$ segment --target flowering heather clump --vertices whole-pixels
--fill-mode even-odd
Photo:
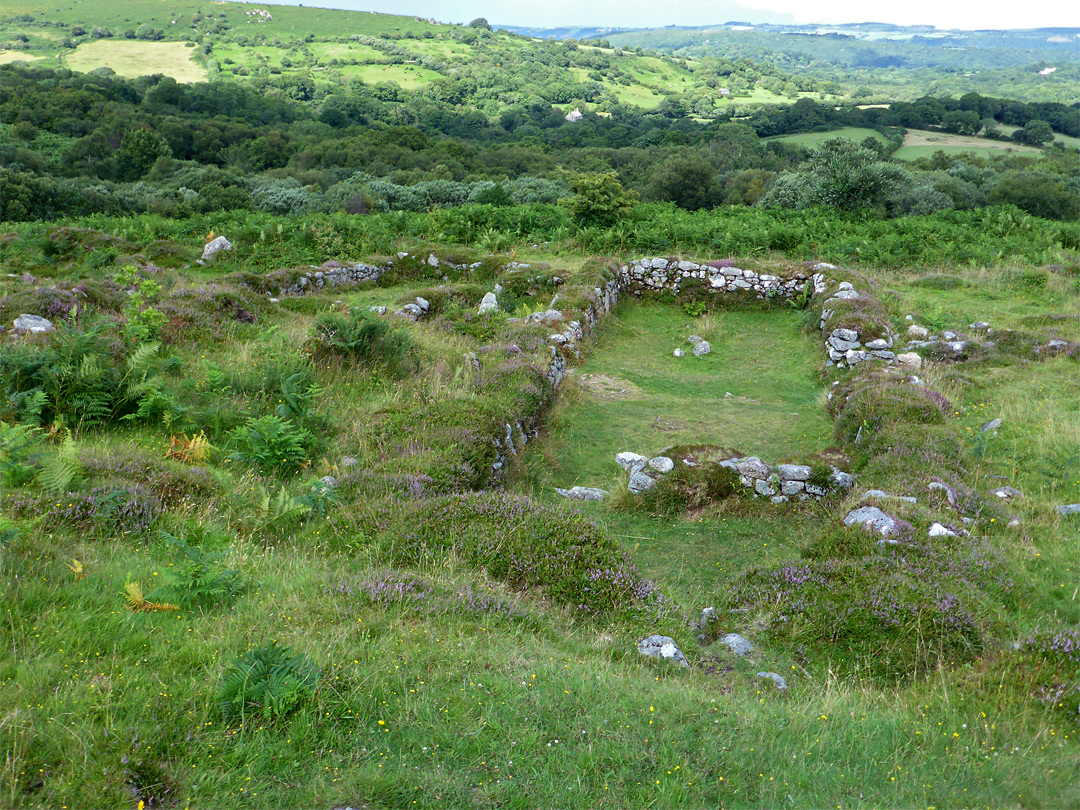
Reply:
[[[1052,634],[1047,631],[1038,631],[1030,635],[1021,645],[1021,650],[1025,653],[1037,656],[1045,659],[1071,663],[1080,665],[1080,630],[1058,631]]]
[[[729,268],[734,267],[736,263],[733,259],[722,259],[720,260],[711,260],[705,263],[708,266],[717,269]]]
[[[412,610],[417,610],[425,615],[494,616],[517,620],[527,618],[527,610],[515,599],[498,593],[492,585],[485,591],[477,591],[467,584],[462,588],[439,591],[431,584],[407,572],[390,571],[355,582],[344,581],[328,592],[333,597],[355,597],[374,605],[388,606],[395,605]]]
[[[987,627],[977,614],[988,592],[1007,593],[1013,586],[1002,562],[987,543],[969,538],[948,538],[948,544],[908,532],[901,543],[855,557],[814,560],[805,563],[752,569],[737,579],[726,595],[728,609],[747,609],[768,614],[771,632],[801,643],[826,643],[864,657],[867,664],[881,675],[903,674],[947,661],[968,659],[982,651]]]
[[[422,580],[407,573],[389,572],[376,577],[372,577],[353,584],[344,581],[335,590],[339,595],[359,595],[374,604],[400,604],[414,605],[424,600],[430,594],[430,586]]]
[[[208,469],[201,466],[188,467],[177,464],[169,464],[136,450],[107,451],[87,450],[80,454],[80,461],[86,471],[105,479],[118,479],[127,484],[144,485],[169,508],[186,501],[209,498],[218,489]]]
[[[574,606],[586,613],[662,613],[673,607],[618,549],[614,541],[581,515],[541,506],[527,497],[489,491],[429,499],[397,518],[381,536],[381,543],[396,563],[410,565],[439,560],[451,553],[486,571],[491,576],[518,589],[537,589],[554,601]]]
[[[68,492],[61,496],[49,496],[20,493],[9,495],[3,501],[4,507],[17,517],[41,516],[42,526],[53,528],[64,526],[85,532],[99,531],[126,534],[146,534],[163,511],[160,500],[145,487],[128,485],[119,487],[98,487],[85,492]]]
[[[880,378],[873,378],[865,386],[855,389],[840,397],[834,395],[833,407],[836,418],[836,435],[841,441],[854,442],[857,436],[862,442],[887,425],[897,423],[924,425],[942,424],[946,419],[942,407],[943,398],[939,393],[935,398],[930,396],[925,389],[902,382],[888,382]]]
[[[198,337],[211,337],[220,335],[223,330],[223,322],[256,323],[258,319],[254,312],[257,306],[249,294],[243,291],[214,284],[179,291],[162,300],[155,308],[167,317],[167,324],[161,329],[162,338],[171,342]]]
[[[1035,670],[1026,679],[1035,696],[1045,705],[1064,710],[1067,715],[1080,723],[1080,631],[1075,630],[1053,631],[1035,631],[1019,647],[1021,654],[1034,660]]]

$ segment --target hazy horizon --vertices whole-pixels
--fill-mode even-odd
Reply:
[[[440,22],[465,23],[482,16],[494,25],[548,28],[581,26],[631,28],[710,25],[731,21],[842,24],[873,22],[903,25],[931,25],[941,29],[977,30],[984,29],[1080,28],[1080,11],[1076,5],[1052,0],[1028,8],[1005,3],[998,6],[966,0],[951,4],[921,0],[911,0],[904,4],[869,6],[860,0],[821,0],[811,6],[799,0],[743,0],[737,3],[724,0],[671,0],[663,5],[637,0],[552,0],[542,5],[507,5],[480,0],[361,0],[314,0],[305,4],[292,0],[265,0],[270,5],[305,5],[433,18]]]

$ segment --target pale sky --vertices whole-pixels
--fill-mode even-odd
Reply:
[[[549,27],[572,25],[627,27],[658,27],[668,25],[704,25],[745,18],[747,7],[793,15],[796,22],[883,22],[909,25],[918,24],[949,28],[978,29],[999,28],[1080,27],[1080,3],[1075,0],[1040,0],[1034,3],[999,0],[904,0],[900,2],[869,3],[864,0],[657,0],[544,0],[540,2],[500,2],[496,0],[307,0],[309,5],[431,17],[442,22],[465,23],[477,17],[485,17],[494,25]],[[298,0],[269,0],[274,3],[296,5]]]

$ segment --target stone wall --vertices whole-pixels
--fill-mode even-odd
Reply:
[[[641,258],[619,268],[619,283],[621,288],[637,296],[647,292],[669,292],[677,294],[690,283],[707,283],[710,290],[717,293],[731,293],[752,294],[761,299],[776,297],[789,298],[801,294],[808,281],[812,284],[812,292],[817,295],[825,291],[825,278],[818,269],[833,266],[815,265],[810,272],[795,272],[786,277],[777,276],[739,268],[728,261],[709,261],[702,264],[693,261],[658,258]]]
[[[791,501],[820,500],[834,491],[850,489],[854,481],[853,476],[834,467],[830,468],[828,479],[814,481],[814,469],[808,465],[782,464],[771,466],[756,457],[732,457],[714,462],[737,473],[740,481],[753,497],[768,498],[774,505]],[[629,451],[616,454],[615,461],[630,474],[628,491],[636,495],[653,488],[660,479],[680,465],[696,466],[702,462],[693,458],[672,458],[664,456],[650,458]],[[564,493],[568,497],[576,496]]]

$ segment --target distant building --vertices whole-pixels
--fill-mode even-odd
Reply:
[[[1044,76],[1049,75],[1057,71],[1057,67],[1048,67],[1038,71],[1039,75],[1043,75]]]
[[[729,88],[727,88],[721,87],[719,91],[721,96],[727,96],[731,93],[730,92]]]
[[[580,120],[583,116],[579,109],[576,108],[565,115],[565,120],[572,123]]]

